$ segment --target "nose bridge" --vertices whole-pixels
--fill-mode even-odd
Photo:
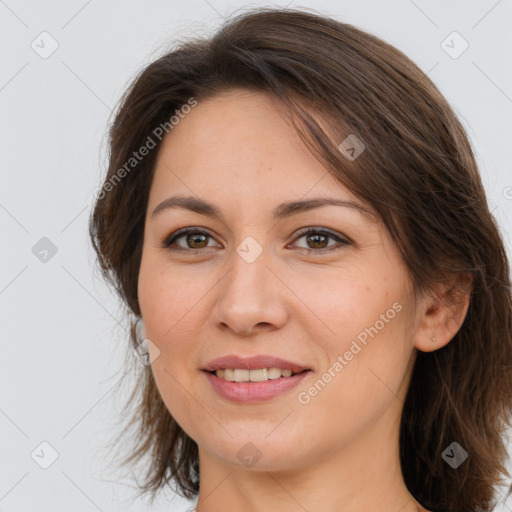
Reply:
[[[232,252],[229,262],[229,271],[220,284],[214,316],[215,323],[226,324],[239,333],[251,331],[253,327],[259,324],[272,324],[276,327],[282,324],[286,317],[286,310],[276,278],[267,266],[270,262],[271,254],[256,247],[253,241],[245,240]]]
[[[236,301],[236,305],[246,307],[251,304],[255,307],[262,307],[257,305],[266,297],[268,297],[269,277],[273,277],[267,266],[269,262],[269,256],[268,251],[255,256],[251,247],[247,251],[247,245],[242,244],[233,252],[230,262],[230,266],[231,270],[228,275],[225,285],[224,296]]]

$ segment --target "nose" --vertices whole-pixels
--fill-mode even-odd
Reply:
[[[270,331],[281,328],[287,322],[288,314],[286,306],[286,297],[287,289],[274,273],[268,266],[269,260],[263,252],[256,260],[249,263],[242,258],[237,252],[233,251],[228,272],[215,289],[217,294],[215,305],[212,311],[212,322],[218,328],[225,331],[229,330],[240,336],[250,336],[259,332]]]

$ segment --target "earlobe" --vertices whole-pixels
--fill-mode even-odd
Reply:
[[[460,274],[456,279],[456,283],[451,285],[445,285],[440,294],[430,296],[424,299],[420,307],[418,323],[414,339],[414,347],[424,352],[431,352],[439,349],[447,345],[461,328],[468,311],[471,293],[472,278],[471,274]]]

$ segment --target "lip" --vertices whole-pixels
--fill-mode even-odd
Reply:
[[[268,401],[290,390],[299,384],[311,371],[304,371],[288,377],[282,377],[265,381],[255,382],[236,382],[228,381],[218,377],[214,374],[204,370],[203,372],[215,392],[222,397],[233,402],[240,403],[254,403]]]
[[[309,368],[298,364],[272,355],[258,355],[243,357],[233,354],[228,355],[217,358],[211,361],[202,369],[208,372],[215,371],[219,369],[249,369],[249,370],[265,368],[272,368],[289,369],[294,373],[302,372],[311,369]]]

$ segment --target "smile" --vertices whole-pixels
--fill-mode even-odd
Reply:
[[[253,369],[252,370],[246,369],[219,369],[215,371],[215,375],[220,378],[228,381],[239,382],[258,382],[276,379],[283,377],[289,377],[296,374],[289,369],[282,369],[274,367],[269,368]]]
[[[262,402],[271,400],[283,394],[298,385],[305,377],[311,373],[311,370],[304,370],[299,373],[294,374],[290,370],[275,368],[266,368],[253,370],[241,369],[222,369],[214,371],[203,371],[213,391],[219,396],[232,402],[248,404]],[[226,380],[225,375],[226,370],[231,378],[237,378],[241,380]],[[260,380],[250,380],[252,372],[255,372],[256,379],[260,378]],[[271,371],[270,375],[276,375],[273,379],[269,375],[269,370]],[[217,372],[220,372],[221,377],[217,376]],[[263,379],[265,373],[268,375]],[[276,376],[279,370],[279,377]]]

